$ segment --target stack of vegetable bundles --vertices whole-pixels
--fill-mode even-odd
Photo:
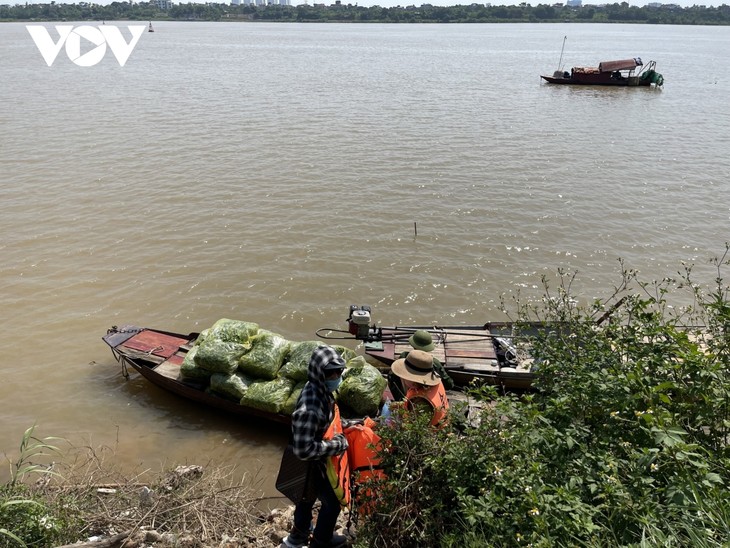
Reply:
[[[309,361],[313,351],[323,342],[317,341],[294,342],[261,327],[256,323],[238,320],[220,319],[211,327],[203,331],[187,354],[181,368],[181,376],[183,381],[207,384],[207,390],[245,406],[268,412],[289,415],[293,412],[298,397],[307,379]],[[337,345],[330,345],[345,359],[346,367],[342,384],[337,395],[343,415],[351,417],[375,416],[378,412],[386,381],[375,367],[367,363],[362,356],[356,356],[353,350]]]

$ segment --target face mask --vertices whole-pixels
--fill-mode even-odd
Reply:
[[[337,377],[339,378],[329,380],[325,380],[325,382],[327,389],[331,392],[335,392],[339,387],[342,381],[342,377]]]

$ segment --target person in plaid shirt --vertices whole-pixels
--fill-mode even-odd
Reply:
[[[314,474],[321,507],[319,512],[310,547],[336,547],[346,545],[348,538],[342,535],[335,535],[334,531],[341,507],[339,499],[325,474],[325,463],[327,458],[344,454],[348,446],[345,436],[341,433],[328,440],[322,438],[335,417],[335,399],[333,394],[339,386],[346,363],[332,347],[321,345],[312,353],[308,368],[308,380],[301,392],[292,416],[292,438],[293,452],[297,458],[307,461],[316,461],[318,473]],[[302,501],[296,505],[294,515],[294,527],[288,536],[283,539],[283,544],[289,548],[299,548],[307,545],[312,519],[312,509],[315,501]]]

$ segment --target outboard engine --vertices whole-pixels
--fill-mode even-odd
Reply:
[[[515,367],[517,366],[519,361],[516,347],[508,340],[502,337],[494,337],[495,348],[500,366]]]
[[[370,333],[371,307],[366,305],[350,305],[349,316],[347,319],[348,325],[348,330],[350,334],[355,336],[358,340],[368,340]]]

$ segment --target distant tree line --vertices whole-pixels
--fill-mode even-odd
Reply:
[[[674,5],[666,5],[659,7],[643,7],[631,6],[626,2],[603,5],[586,5],[581,7],[541,4],[535,6],[525,3],[507,6],[493,6],[476,4],[445,7],[429,5],[400,7],[361,6],[337,2],[332,5],[299,5],[295,6],[273,5],[262,6],[213,3],[193,3],[177,4],[167,10],[160,9],[155,2],[132,3],[126,2],[115,2],[105,5],[82,2],[75,4],[58,4],[54,0],[49,4],[0,5],[0,21],[171,20],[305,22],[370,22],[393,23],[451,23],[570,22],[627,23],[693,25],[730,25],[730,6],[724,4],[718,7],[695,6],[684,8]]]

